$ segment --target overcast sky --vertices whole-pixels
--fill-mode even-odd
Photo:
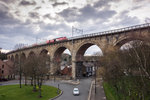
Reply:
[[[112,29],[117,28],[139,24],[145,23],[145,19],[149,19],[150,15],[150,0],[0,0],[0,47],[4,49],[5,50],[11,50],[13,49],[15,44],[21,43],[28,44],[32,44],[36,42],[36,37],[38,38],[38,42],[43,41],[54,38],[63,36],[67,36],[67,37],[71,36],[71,31],[72,26],[83,29],[84,30],[84,34],[103,31]]]

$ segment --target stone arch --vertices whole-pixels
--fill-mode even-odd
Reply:
[[[10,60],[14,62],[14,58],[15,59],[13,55],[11,55]]]
[[[60,73],[61,59],[61,55],[67,48],[70,52],[71,54],[70,48],[69,50],[68,46],[59,46],[57,47],[53,50],[51,61],[52,61],[51,67],[52,69],[51,70],[52,74],[56,74],[56,75]]]
[[[50,52],[46,49],[42,49],[40,52],[40,56],[41,54],[45,55],[49,53]]]
[[[46,49],[42,49],[39,54],[40,57],[44,57],[46,65],[49,69],[48,68],[49,72],[51,68],[50,67],[51,62],[50,59],[50,52]],[[49,75],[49,73],[46,74]]]
[[[21,62],[25,62],[23,61],[27,58],[26,57],[25,53],[21,53],[21,57],[20,55]]]
[[[122,38],[118,41],[114,43],[114,47],[120,48],[120,47],[126,43],[128,43],[128,42],[136,40],[145,41],[145,38],[143,37],[133,37],[127,36],[129,37],[124,37]]]
[[[72,60],[73,60],[72,72],[72,76],[75,77],[80,77],[84,75],[86,75],[86,68],[83,64],[84,60],[84,55],[87,49],[93,45],[95,45],[99,47],[99,48],[102,52],[102,54],[105,47],[105,44],[100,44],[100,42],[99,42],[95,40],[96,41],[92,40],[94,41],[90,40],[90,41],[87,40],[83,42],[76,46],[75,50],[76,50],[74,53]]]
[[[34,51],[30,51],[28,57],[28,58],[31,57],[36,56],[35,52]]]
[[[17,54],[15,54],[15,62],[19,62],[19,55]]]
[[[12,57],[8,56],[6,57],[9,59]]]
[[[46,49],[42,49],[39,55],[42,56],[46,57],[48,64],[50,61],[50,52]]]
[[[64,47],[60,47],[55,51],[54,56],[55,60],[59,62],[60,61],[60,57],[63,52],[67,49],[70,51],[68,48]]]
[[[55,58],[58,57],[67,49],[70,51],[70,53],[72,53],[71,50],[68,46],[64,46],[64,45],[63,46],[59,46],[55,48],[52,54],[52,58]],[[72,55],[72,54],[71,55]]]
[[[78,61],[76,60],[81,60],[83,55],[84,55],[85,51],[91,46],[93,45],[97,45],[102,51],[103,53],[103,48],[100,47],[105,47],[99,44],[101,43],[94,41],[86,41],[77,46],[76,50],[75,48],[76,51],[74,57],[75,60]]]

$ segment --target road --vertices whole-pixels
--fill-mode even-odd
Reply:
[[[80,79],[80,84],[77,85],[73,85],[73,84],[60,81],[54,81],[56,82],[52,81],[47,81],[43,84],[48,85],[49,85],[53,86],[58,87],[58,83],[59,84],[59,88],[63,91],[63,94],[59,97],[56,99],[54,100],[87,100],[90,87],[91,82],[91,78],[87,78],[89,79]],[[6,85],[15,84],[19,84],[19,81],[17,80],[11,80],[13,81],[1,82],[0,81],[0,85]],[[78,87],[80,92],[80,95],[78,96],[74,96],[72,93],[74,87]]]
[[[81,78],[80,83],[81,84],[75,85],[69,83],[59,82],[58,81],[56,82],[51,81],[44,83],[47,85],[51,85],[57,87],[59,83],[60,90],[61,89],[63,92],[63,94],[55,100],[87,100],[90,87],[91,81],[91,79],[82,79]],[[74,87],[78,87],[80,92],[80,95],[78,96],[74,96],[72,93]]]

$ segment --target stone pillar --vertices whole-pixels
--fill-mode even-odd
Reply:
[[[113,45],[107,44],[107,46],[106,44],[104,48],[102,48],[103,54],[104,55],[110,52],[111,52],[115,51],[119,49],[118,47],[114,47]]]
[[[72,60],[72,78],[75,79],[76,79],[76,61],[74,60]]]
[[[76,58],[75,54],[76,54],[74,50],[72,52],[72,78],[75,79],[76,79]]]
[[[49,74],[51,74],[51,57],[49,55]]]
[[[52,76],[55,72],[55,63],[54,65],[55,61],[54,63],[54,58],[51,58],[50,65],[50,73]]]

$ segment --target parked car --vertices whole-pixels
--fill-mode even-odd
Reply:
[[[73,91],[73,95],[79,95],[80,93],[78,88],[74,88]]]

